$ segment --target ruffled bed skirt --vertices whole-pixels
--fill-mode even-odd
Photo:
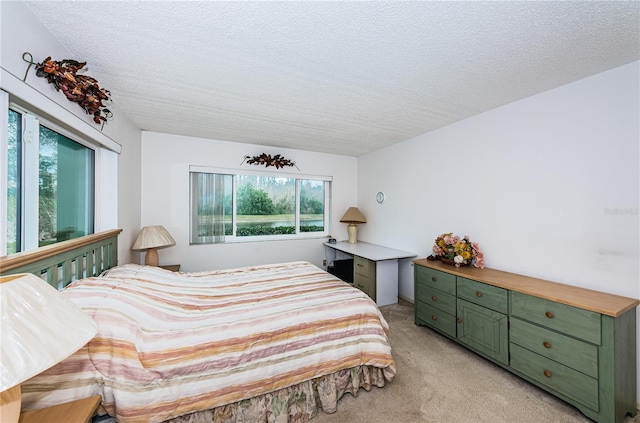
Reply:
[[[361,366],[353,368],[341,370],[335,373],[317,378],[273,392],[203,411],[193,413],[168,420],[164,423],[266,423],[298,423],[307,422],[315,416],[320,408],[326,413],[334,413],[337,409],[337,402],[347,392],[357,397],[360,387],[368,391],[374,386],[384,387],[387,382],[391,382],[395,375],[393,369],[383,369],[370,366]]]

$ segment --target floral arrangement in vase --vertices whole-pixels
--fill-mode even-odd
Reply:
[[[484,268],[484,263],[483,254],[480,250],[478,244],[470,241],[468,235],[462,238],[452,233],[446,233],[437,237],[433,246],[433,254],[434,260],[439,260],[445,263],[455,265],[456,267],[472,265],[479,268]]]

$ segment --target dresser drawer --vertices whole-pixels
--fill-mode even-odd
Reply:
[[[598,401],[598,380],[570,368],[512,343],[510,344],[511,356],[510,364],[513,369],[571,399],[597,412],[599,408]]]
[[[418,265],[415,268],[415,277],[416,275],[415,283],[418,283],[430,286],[444,292],[454,295],[456,294],[456,276],[454,275],[443,272],[422,266]]]
[[[598,350],[597,346],[564,335],[521,320],[517,318],[511,318],[510,325],[510,341],[536,353],[572,368],[594,378],[598,379]]]
[[[358,274],[366,278],[373,277],[375,276],[375,263],[365,258],[358,256],[354,256],[354,274]]]
[[[416,299],[439,309],[452,315],[456,315],[456,298],[452,295],[421,284],[416,285]]]
[[[511,291],[511,315],[516,316],[528,321],[536,323],[543,326],[587,341],[597,345],[601,344],[601,315],[598,313],[562,304],[536,297]]]
[[[431,306],[419,301],[417,303],[417,317],[429,326],[431,326],[454,338],[456,337],[456,322],[455,317],[437,308]]]
[[[506,314],[508,313],[508,291],[505,289],[486,284],[461,277],[457,277],[457,296],[466,300],[490,309]]]

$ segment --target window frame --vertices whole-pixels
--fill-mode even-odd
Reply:
[[[272,171],[248,170],[189,165],[189,245],[209,245],[213,244],[292,240],[327,238],[330,232],[331,188],[333,176],[301,174]],[[236,215],[237,192],[238,186],[237,180],[239,175],[287,178],[295,180],[295,202],[296,206],[295,215],[295,234],[240,236],[236,235],[237,224]],[[193,196],[192,173],[208,173],[232,176],[232,235],[225,235],[222,242],[194,242],[193,219],[194,215],[192,209],[194,202]],[[304,180],[323,181],[325,185],[324,194],[324,209],[323,220],[324,230],[320,232],[300,232],[300,182]]]

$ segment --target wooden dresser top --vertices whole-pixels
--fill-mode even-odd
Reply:
[[[415,259],[412,263],[485,283],[513,291],[538,297],[592,311],[613,317],[617,317],[638,306],[640,300],[545,280],[487,268],[481,269],[473,267],[457,267],[444,264],[439,261],[430,261],[426,259]]]

